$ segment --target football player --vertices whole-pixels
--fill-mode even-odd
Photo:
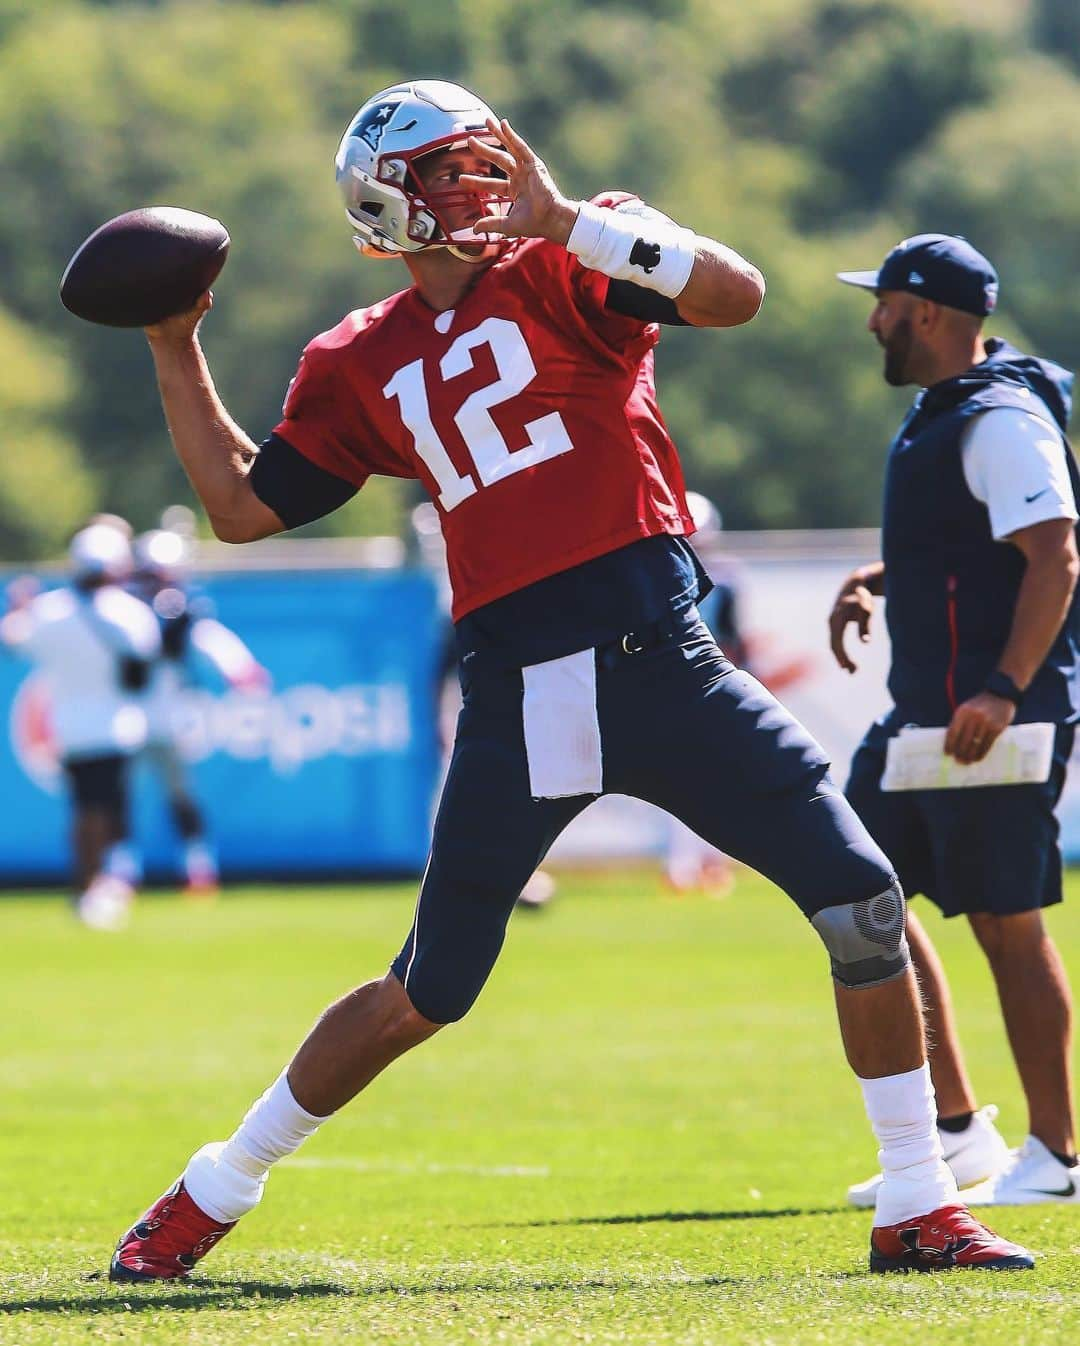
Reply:
[[[230,688],[246,691],[266,690],[270,678],[238,636],[212,617],[209,601],[192,592],[187,578],[189,541],[177,532],[162,527],[141,534],[133,540],[134,571],[129,589],[152,609],[160,628],[161,652],[152,669],[144,701],[148,735],[140,756],[163,788],[175,829],[182,840],[185,893],[196,898],[216,895],[219,879],[216,856],[208,838],[203,813],[195,797],[180,746],[180,712],[183,695],[196,684],[197,669],[206,664]]]
[[[98,516],[74,536],[69,547],[70,584],[33,596],[23,585],[0,624],[0,643],[35,663],[47,690],[52,729],[71,800],[74,867],[79,896],[74,907],[83,923],[98,930],[117,930],[126,924],[139,875],[129,835],[129,776],[131,760],[147,740],[146,687],[161,645],[152,610],[121,587],[131,574],[132,548],[125,532],[110,521],[117,516]]]
[[[904,903],[892,868],[829,778],[822,749],[761,685],[722,656],[694,606],[709,584],[686,536],[693,531],[678,459],[656,404],[652,355],[662,324],[731,328],[753,319],[764,297],[761,273],[731,249],[675,223],[624,191],[569,201],[525,140],[466,89],[426,80],[385,88],[349,124],[337,154],[337,176],[355,239],[364,256],[401,258],[413,284],[372,307],[352,313],[307,346],[278,426],[260,448],[233,422],[218,396],[196,334],[211,298],[147,331],[174,445],[219,537],[239,543],[311,521],[347,501],[373,472],[420,480],[438,507],[446,543],[465,701],[412,927],[389,971],[333,1003],[230,1139],[199,1149],[175,1184],[120,1241],[110,1266],[113,1280],[181,1277],[259,1201],[268,1172],[396,1058],[468,1012],[496,961],[515,900],[560,830],[605,790],[640,796],[679,816],[713,844],[779,883],[809,918],[829,951],[844,1042],[879,1142],[883,1174],[871,1247],[873,1269],[1032,1266],[1031,1254],[983,1229],[961,1205],[938,1138],[917,992],[904,935]]]

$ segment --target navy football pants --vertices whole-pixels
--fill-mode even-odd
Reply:
[[[639,653],[625,653],[620,643],[597,651],[597,708],[602,745],[604,791],[637,796],[677,816],[707,841],[771,879],[793,898],[808,918],[823,908],[874,898],[894,882],[894,870],[827,773],[828,763],[816,742],[762,685],[727,660],[696,613],[667,631],[649,632]],[[497,666],[472,656],[463,679],[464,703],[412,930],[392,968],[418,1012],[438,1024],[460,1019],[471,1007],[499,955],[506,925],[519,893],[563,828],[596,796],[536,800],[531,797],[522,718],[521,670]]]

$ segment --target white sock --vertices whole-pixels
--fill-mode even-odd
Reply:
[[[191,1158],[183,1176],[188,1193],[199,1208],[219,1223],[231,1223],[258,1205],[271,1164],[294,1151],[327,1119],[309,1114],[295,1101],[284,1071],[275,1082],[251,1107],[240,1125],[228,1141],[206,1145]]]
[[[937,1125],[935,1098],[928,1064],[916,1070],[876,1079],[859,1079],[867,1113],[880,1147],[878,1158],[885,1178],[877,1196],[875,1224],[881,1226],[897,1224],[959,1200],[954,1177],[945,1162]]]

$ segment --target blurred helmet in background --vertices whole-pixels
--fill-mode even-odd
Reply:
[[[718,507],[706,496],[698,492],[688,491],[686,495],[686,500],[700,540],[705,540],[716,537],[722,532],[723,526],[722,516]]]
[[[96,582],[123,582],[132,573],[132,547],[126,535],[112,524],[93,523],[75,534],[69,546],[69,558],[72,575],[77,583]]]
[[[155,529],[140,534],[134,540],[133,546],[134,568],[137,576],[151,578],[164,583],[177,583],[183,578],[189,561],[190,545],[189,540],[177,532],[165,529]]]
[[[118,514],[107,512],[100,512],[91,515],[84,526],[86,527],[97,526],[110,527],[121,533],[129,541],[133,538],[134,529],[128,520]]]
[[[369,99],[354,116],[341,140],[336,157],[336,177],[359,250],[366,256],[393,256],[446,245],[466,260],[477,261],[476,246],[485,240],[470,230],[459,230],[456,237],[447,226],[445,211],[474,202],[489,214],[492,197],[455,188],[426,194],[415,161],[435,151],[465,147],[470,134],[496,145],[485,124],[495,114],[475,95],[458,85],[441,81],[419,80],[388,87]],[[472,243],[472,253],[458,253],[454,243]]]
[[[195,512],[189,506],[182,504],[176,504],[166,507],[162,512],[159,526],[163,530],[177,534],[183,538],[194,541],[197,531],[197,522]]]

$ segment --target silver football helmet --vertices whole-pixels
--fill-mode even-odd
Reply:
[[[351,120],[336,154],[336,176],[358,249],[366,256],[395,256],[437,246],[473,245],[470,252],[458,254],[477,261],[476,246],[485,240],[468,229],[452,234],[443,218],[445,210],[476,201],[490,214],[495,197],[458,190],[427,193],[415,168],[416,160],[437,150],[464,146],[469,134],[495,144],[485,124],[494,115],[489,107],[472,93],[456,84],[432,80],[421,80],[390,86],[369,99]],[[505,244],[509,240],[488,236],[487,241]]]

